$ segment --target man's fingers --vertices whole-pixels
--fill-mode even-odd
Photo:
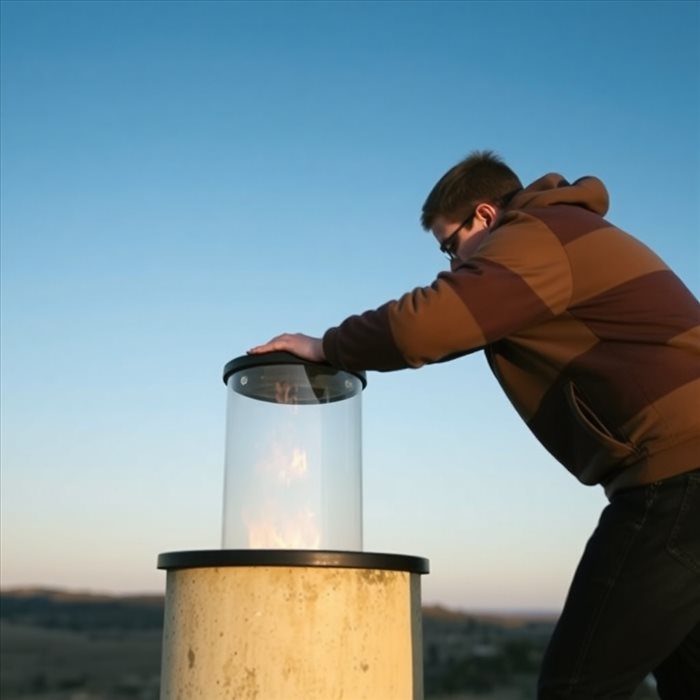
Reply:
[[[252,348],[248,350],[248,354],[259,354],[276,351],[286,351],[310,361],[323,361],[325,358],[323,351],[321,339],[299,333],[293,334],[285,333],[271,339],[266,343]]]
[[[252,348],[248,350],[248,354],[259,354],[268,352],[288,350],[292,348],[294,344],[290,334],[284,334],[275,337],[266,343]]]

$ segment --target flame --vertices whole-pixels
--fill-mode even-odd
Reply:
[[[304,511],[295,516],[276,522],[265,520],[248,524],[248,539],[249,547],[256,549],[264,548],[287,549],[318,549],[320,545],[320,532],[315,520],[315,515],[310,511]]]
[[[305,450],[298,448],[294,448],[290,451],[279,448],[275,448],[270,456],[266,461],[262,462],[257,465],[257,470],[267,482],[282,483],[288,485],[297,480],[302,479],[308,474],[308,465],[307,454]]]
[[[299,490],[303,490],[303,482],[309,475],[308,463],[306,450],[294,447],[291,451],[275,449],[270,459],[258,465],[258,469],[269,489],[269,499],[264,507],[260,508],[255,518],[246,517],[249,547],[257,549],[273,548],[278,549],[318,549],[321,542],[321,535],[315,514],[310,508],[301,504],[294,510],[290,512],[295,501],[299,499]]]
[[[292,456],[288,466],[281,469],[279,473],[279,479],[288,484],[297,479],[303,478],[308,472],[306,451],[295,447],[292,452]]]

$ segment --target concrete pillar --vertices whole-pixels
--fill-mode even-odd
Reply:
[[[428,561],[415,557],[369,553],[286,550],[213,550],[161,554],[157,565],[167,573],[160,700],[423,700],[420,575],[428,572]]]

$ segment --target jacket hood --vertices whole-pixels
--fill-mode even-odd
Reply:
[[[535,181],[517,194],[509,204],[508,209],[521,209],[545,207],[554,205],[565,204],[583,207],[601,216],[607,213],[609,206],[609,196],[606,188],[600,179],[592,176],[586,176],[570,183],[562,176],[556,173],[549,173]]]

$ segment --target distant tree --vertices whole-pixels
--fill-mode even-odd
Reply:
[[[31,694],[38,693],[42,693],[49,689],[47,678],[45,673],[41,672],[42,673],[37,673],[31,676],[28,680],[27,686]]]
[[[511,673],[515,674],[522,673],[537,673],[540,663],[542,654],[540,649],[526,640],[509,640],[504,643],[501,650],[506,665]]]
[[[508,673],[503,657],[498,655],[487,657],[465,657],[450,664],[442,678],[442,691],[449,692],[468,690],[480,694],[491,692],[496,686],[507,681]]]

